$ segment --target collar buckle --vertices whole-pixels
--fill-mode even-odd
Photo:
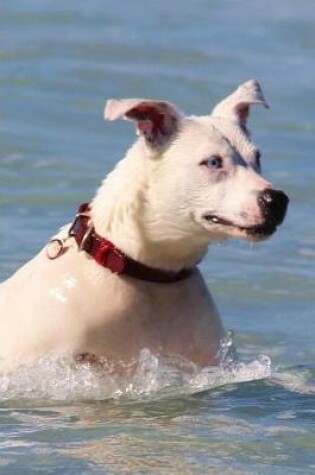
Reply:
[[[78,246],[79,251],[82,252],[80,251],[86,250],[85,247],[92,232],[94,228],[93,224],[91,223],[90,223],[87,228],[82,238],[81,242]]]

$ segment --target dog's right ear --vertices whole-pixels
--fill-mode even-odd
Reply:
[[[104,112],[104,118],[113,121],[121,118],[135,120],[137,124],[137,130],[138,134],[143,136],[148,144],[153,148],[161,147],[176,134],[181,116],[179,112],[170,102],[158,101],[139,99],[125,99],[119,100],[115,99],[111,99],[107,101]]]
[[[267,108],[269,107],[265,99],[259,83],[255,80],[250,80],[240,85],[232,94],[231,94],[216,105],[211,114],[214,117],[218,117],[228,119],[237,123],[247,131],[247,120],[249,116],[250,106],[257,104],[262,105]]]

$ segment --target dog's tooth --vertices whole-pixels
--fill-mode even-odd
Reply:
[[[219,221],[217,217],[212,217],[212,222],[214,223],[218,223]]]

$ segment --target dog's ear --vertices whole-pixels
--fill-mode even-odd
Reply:
[[[111,99],[107,101],[104,112],[104,118],[108,120],[116,120],[121,118],[135,120],[137,124],[137,130],[138,134],[143,135],[147,143],[152,147],[156,147],[163,146],[168,140],[172,138],[177,131],[181,115],[174,106],[170,103],[162,101],[158,101],[139,99],[123,99],[121,100]]]
[[[213,110],[211,115],[214,117],[219,117],[231,120],[237,123],[246,130],[247,118],[248,120],[250,106],[254,104],[260,104],[269,109],[269,106],[265,99],[259,83],[254,80],[249,80],[241,85],[230,95],[217,104]]]

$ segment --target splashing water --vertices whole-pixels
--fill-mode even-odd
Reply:
[[[12,372],[6,372],[0,373],[0,400],[25,399],[80,400],[84,399],[101,400],[112,398],[157,398],[175,396],[203,391],[231,383],[265,378],[269,376],[271,363],[269,357],[262,357],[248,364],[236,362],[232,331],[227,333],[227,337],[221,342],[218,367],[208,367],[201,369],[193,363],[179,356],[165,357],[153,355],[148,349],[143,349],[130,377],[130,371],[115,373],[112,365],[104,362],[101,369],[88,362],[78,364],[70,356],[49,356],[41,357],[31,362],[22,364]]]
[[[0,399],[4,401],[22,399],[46,399],[63,401],[84,400],[103,400],[111,398],[144,399],[151,399],[177,396],[191,394],[212,389],[229,384],[268,378],[275,384],[279,384],[295,391],[301,391],[307,387],[305,374],[298,376],[274,373],[271,370],[271,361],[268,356],[262,355],[247,364],[236,360],[232,332],[230,331],[221,343],[218,356],[220,363],[217,367],[200,368],[193,363],[179,356],[165,357],[154,355],[147,349],[143,349],[131,375],[127,367],[125,372],[116,372],[110,363],[103,362],[102,367],[97,367],[89,362],[76,363],[71,356],[45,356],[20,366],[13,372],[6,372],[0,373]]]

